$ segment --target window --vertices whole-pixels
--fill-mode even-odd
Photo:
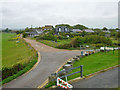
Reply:
[[[60,28],[58,28],[59,32],[61,32],[63,30]]]
[[[67,30],[69,29],[65,28],[65,32],[69,31]]]

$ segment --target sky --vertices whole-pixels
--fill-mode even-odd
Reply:
[[[15,29],[21,29],[26,27],[30,27],[32,25],[33,27],[37,27],[47,25],[52,25],[54,26],[58,24],[68,24],[72,25],[81,24],[86,26],[90,28],[101,28],[105,27],[110,28],[117,28],[118,26],[118,2],[119,0],[78,0],[7,0],[5,1],[0,1],[0,27],[4,29],[6,28]]]

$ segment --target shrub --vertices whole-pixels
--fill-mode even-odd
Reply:
[[[71,48],[71,44],[61,44],[63,45],[59,45],[55,48],[63,49],[66,49]]]

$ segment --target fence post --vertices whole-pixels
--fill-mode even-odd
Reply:
[[[67,74],[66,76],[66,83],[67,81]]]
[[[57,73],[55,73],[56,79],[56,87],[57,85]]]
[[[81,79],[83,76],[83,65],[81,65]]]

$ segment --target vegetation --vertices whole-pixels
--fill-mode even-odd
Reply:
[[[3,33],[2,36],[2,77],[3,83],[7,83],[6,82],[11,80],[17,77],[27,71],[35,64],[37,60],[36,51],[28,44],[22,39],[18,38],[15,33]]]
[[[99,52],[92,55],[81,58],[80,60],[73,63],[73,67],[77,67],[78,66],[83,65],[83,71],[84,69],[83,74],[83,76],[87,76],[86,75],[94,73],[99,71],[113,66],[118,65],[118,52],[120,51],[116,50],[113,55],[113,51],[105,52]],[[78,74],[75,74],[71,76],[68,76],[68,80],[74,79],[75,78],[80,77],[80,76],[79,72]],[[44,87],[47,88],[53,85],[55,85],[55,82],[49,82],[51,83],[47,83],[49,84]],[[73,71],[69,73],[73,73],[79,71],[80,69],[79,68],[77,69],[71,70]]]
[[[68,39],[61,39],[63,40],[57,39],[57,43],[56,41],[44,40],[43,41],[41,37],[41,41],[39,37],[38,40],[39,41],[45,44],[56,48],[63,49],[77,48],[81,46],[79,45],[91,45],[95,47],[107,46],[111,46],[112,45],[112,41],[110,39],[103,36],[93,35],[88,35],[84,37],[76,36],[74,38]],[[58,36],[55,37],[57,38],[60,36],[56,37]],[[63,43],[64,42],[66,43]]]
[[[84,71],[83,74],[85,76],[92,73],[105,69],[113,66],[118,65],[118,51],[117,49],[114,53],[113,55],[113,51],[105,52],[100,52],[96,53],[93,55],[87,56],[83,58],[80,59],[80,61],[76,61],[73,65],[73,67],[76,67],[80,65],[84,65],[83,68]],[[68,80],[81,76],[79,74],[75,74],[75,75],[68,77]],[[80,69],[76,69],[71,72],[72,73],[77,71]]]
[[[4,84],[20,76],[31,69],[37,61],[37,58],[34,58],[31,62],[25,65],[19,64],[11,68],[2,69],[4,70],[3,73],[5,74],[2,74],[2,77],[8,76],[6,75],[10,76],[8,77],[7,78],[2,80],[2,82],[0,82],[0,83]],[[23,68],[19,68],[20,66],[21,67],[24,66]],[[9,74],[10,74],[12,75],[8,75]],[[14,69],[14,67],[15,67],[15,68]],[[18,69],[18,70],[17,71],[17,69]],[[5,71],[5,72],[4,73],[4,71]],[[18,67],[18,66],[19,66],[19,67]]]

